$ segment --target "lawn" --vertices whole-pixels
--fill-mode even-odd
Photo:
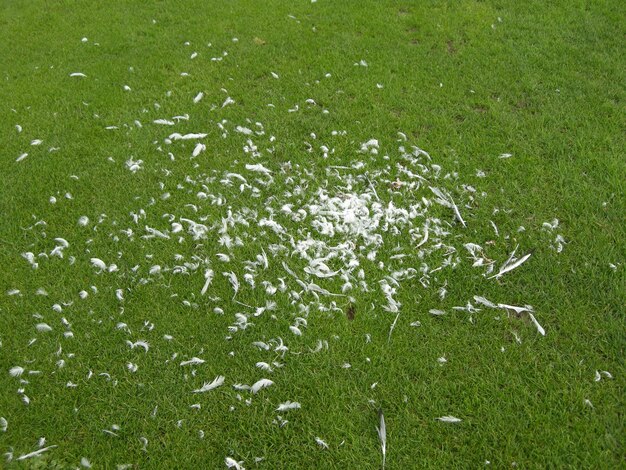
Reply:
[[[5,0],[0,7],[0,214],[0,448],[6,468],[382,468],[526,468],[617,468],[625,463],[626,233],[625,6],[619,2],[410,1],[265,1],[114,2]],[[381,449],[380,413],[385,420],[385,456]]]

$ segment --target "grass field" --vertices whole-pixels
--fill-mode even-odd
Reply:
[[[386,468],[618,468],[625,463],[626,216],[624,6],[619,2],[399,1],[55,2],[4,0],[0,7],[0,214],[0,448],[6,468],[381,468],[380,409],[386,424]]]

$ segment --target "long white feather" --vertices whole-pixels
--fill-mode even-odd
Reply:
[[[436,419],[442,422],[451,423],[458,423],[462,421],[461,419],[453,416],[443,416]]]
[[[233,299],[234,299],[238,292],[239,288],[240,285],[236,275],[234,272],[223,272],[222,274],[226,277],[227,277],[232,286],[232,287],[234,291]]]
[[[517,260],[513,262],[509,261],[503,265],[500,269],[498,273],[488,278],[489,279],[495,278],[499,278],[506,273],[511,271],[519,266],[529,259],[532,253],[528,253],[528,254]]]
[[[179,366],[193,365],[197,365],[205,363],[206,361],[202,359],[196,357],[192,357],[191,359],[186,361],[182,361]]]
[[[546,333],[544,329],[539,323],[531,312],[529,310],[528,314],[531,320],[541,335],[545,337]]]
[[[57,447],[57,445],[54,445],[39,449],[35,451],[20,456],[15,460],[19,461],[27,459],[33,457],[37,456],[49,450]]]
[[[382,454],[382,468],[385,469],[386,457],[387,444],[386,433],[386,428],[384,416],[382,409],[379,409],[378,413],[379,417],[379,427],[377,427],[377,431],[379,439],[381,444]]]

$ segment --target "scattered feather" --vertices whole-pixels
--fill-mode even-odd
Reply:
[[[268,379],[260,379],[260,380],[254,383],[249,389],[253,392],[252,393],[256,394],[261,390],[268,387],[273,386],[274,382]]]
[[[224,376],[217,376],[211,383],[205,382],[203,386],[199,389],[193,390],[192,394],[193,393],[203,393],[214,389],[223,385],[225,378]]]
[[[384,416],[382,409],[378,410],[379,423],[380,423],[377,429],[378,436],[381,444],[382,456],[382,468],[385,469],[386,457],[387,442],[386,433],[386,428]]]
[[[442,422],[451,423],[458,423],[462,421],[461,419],[453,416],[443,416],[436,419]]]

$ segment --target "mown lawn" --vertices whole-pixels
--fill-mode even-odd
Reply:
[[[387,468],[616,468],[624,465],[626,305],[625,6],[618,2],[401,1],[53,2],[5,0],[0,6],[0,214],[0,449],[8,468],[227,468],[381,468],[378,409],[386,420]],[[494,278],[513,251],[520,266]],[[193,393],[222,375],[224,383],[209,391]],[[274,382],[256,393],[246,388],[262,379]],[[286,401],[300,403],[300,408],[276,411]],[[456,424],[436,419],[446,415],[461,419]],[[445,202],[431,188],[443,189]]]

